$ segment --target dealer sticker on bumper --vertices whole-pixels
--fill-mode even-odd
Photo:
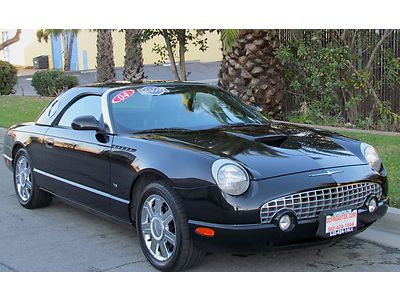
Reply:
[[[347,210],[339,211],[325,216],[325,234],[331,237],[351,232],[355,230],[357,226],[357,209],[349,209]]]

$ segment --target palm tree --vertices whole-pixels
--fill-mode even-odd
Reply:
[[[40,43],[43,39],[47,43],[49,38],[53,35],[53,36],[57,37],[61,36],[63,40],[64,67],[64,71],[70,71],[72,59],[72,54],[73,44],[76,37],[79,31],[80,30],[74,29],[39,29],[36,33],[37,38]],[[68,37],[69,34],[69,39]]]
[[[138,81],[144,78],[144,71],[142,51],[141,42],[141,34],[142,34],[140,29],[125,29],[125,48],[124,67],[123,76],[125,80],[133,82],[134,81]]]
[[[112,30],[108,29],[98,29],[97,32],[97,54],[96,58],[97,66],[96,64],[97,74],[97,82],[109,82],[115,80],[115,67],[113,51]]]
[[[283,119],[286,105],[286,85],[282,74],[283,70],[282,66],[279,61],[275,56],[275,51],[279,45],[279,39],[276,31],[272,30],[239,30],[230,29],[221,31],[221,37],[223,44],[223,58],[219,74],[219,84],[220,86],[243,99],[247,103],[259,106],[263,112],[276,119]]]

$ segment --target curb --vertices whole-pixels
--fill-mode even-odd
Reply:
[[[400,209],[392,207],[390,207],[389,206],[388,213],[392,214],[399,215],[399,219],[400,217]]]
[[[385,216],[381,219],[377,220],[372,226],[363,232],[355,236],[355,237],[360,239],[366,241],[381,245],[392,248],[400,249],[400,237],[399,239],[400,231],[400,209],[389,207],[387,212]]]
[[[399,235],[398,233],[394,233],[390,231],[379,229],[381,228],[376,228],[374,224],[372,226],[363,232],[359,234],[354,236],[354,238],[355,238],[375,244],[391,248],[400,250],[400,242]]]
[[[381,219],[377,220],[374,225],[375,228],[380,228],[378,229],[389,231],[400,235],[400,209],[389,207],[387,212],[385,216]]]

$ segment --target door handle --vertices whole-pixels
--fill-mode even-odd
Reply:
[[[54,144],[54,139],[52,138],[47,138],[46,141],[46,147],[48,148],[52,148]]]

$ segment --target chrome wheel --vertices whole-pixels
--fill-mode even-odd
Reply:
[[[145,244],[151,255],[158,261],[166,261],[173,255],[176,247],[176,234],[174,217],[171,209],[165,199],[158,195],[150,195],[144,202],[141,212],[141,230]]]
[[[31,167],[28,160],[25,156],[20,156],[17,161],[16,163],[15,176],[15,182],[18,193],[23,203],[27,202],[32,192],[32,180]]]

